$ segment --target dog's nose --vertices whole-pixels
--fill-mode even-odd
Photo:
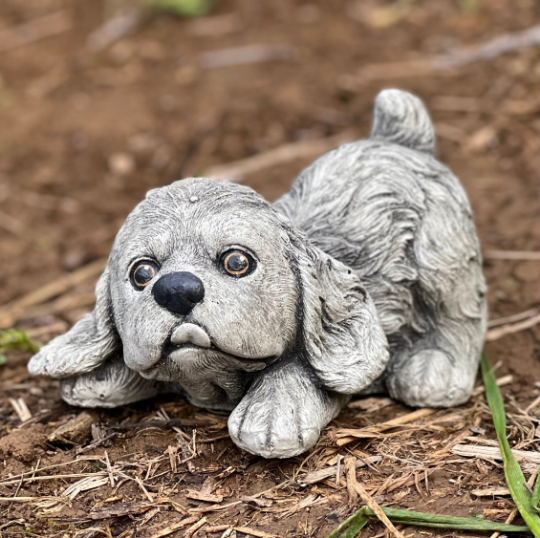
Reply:
[[[203,300],[204,296],[204,286],[202,281],[195,275],[189,272],[177,272],[164,275],[155,284],[152,290],[152,293],[157,303],[175,314],[186,315],[190,313],[195,306]]]

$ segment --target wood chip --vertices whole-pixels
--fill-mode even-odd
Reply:
[[[356,487],[357,483],[356,476],[356,458],[350,456],[345,458],[346,478],[348,497],[349,495],[349,507],[352,508],[357,504],[358,498],[358,493]]]
[[[477,489],[471,491],[471,494],[477,497],[483,497],[504,496],[508,496],[511,494],[509,489],[505,487],[501,487],[497,488],[493,488]]]
[[[9,397],[9,401],[21,421],[24,422],[31,419],[32,415],[24,399],[22,398],[14,399]]]
[[[193,525],[188,529],[186,531],[184,535],[185,537],[189,537],[196,533],[199,529],[208,523],[207,519],[203,517],[202,519],[201,519]]]
[[[150,538],[160,538],[169,535],[178,530],[197,521],[199,518],[192,516],[175,523],[174,523],[160,530],[153,534],[152,534]]]
[[[489,460],[502,461],[502,455],[499,447],[495,447],[474,445],[466,445],[463,444],[452,447],[451,452],[458,455],[466,457],[474,457]],[[533,451],[517,450],[512,450],[512,451],[517,461],[522,464],[524,470],[530,473],[534,472],[536,466],[540,465],[540,452]]]
[[[298,483],[302,486],[312,485],[325,480],[336,475],[337,469],[337,465],[335,465],[307,473],[298,477]],[[365,459],[365,461],[356,458],[355,467],[358,469],[366,466],[366,462],[370,464],[374,464],[379,462],[382,460],[382,456],[372,456]]]
[[[258,530],[247,527],[234,527],[234,531],[235,530],[239,532],[260,538],[281,538],[279,535],[271,534]]]
[[[73,444],[82,444],[91,436],[91,426],[97,420],[97,416],[89,412],[85,411],[80,413],[57,428],[47,437],[47,440],[52,443]]]
[[[223,495],[217,495],[200,491],[188,490],[186,497],[190,499],[206,502],[217,503],[222,503],[224,498]]]

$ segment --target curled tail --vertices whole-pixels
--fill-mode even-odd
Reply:
[[[397,144],[428,153],[432,153],[435,145],[435,133],[431,119],[424,105],[420,99],[410,93],[395,89],[387,89],[380,92],[376,98],[374,108],[374,119],[371,134],[371,139],[382,139]]]

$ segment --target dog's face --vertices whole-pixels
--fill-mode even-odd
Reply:
[[[187,179],[150,192],[130,215],[115,241],[108,265],[96,287],[96,308],[67,333],[50,342],[29,363],[30,373],[66,378],[91,372],[113,356],[122,356],[126,367],[151,380],[177,382],[186,390],[192,402],[204,407],[232,409],[242,397],[255,374],[276,361],[301,356],[312,364],[314,373],[330,388],[350,393],[360,390],[381,373],[387,358],[384,335],[378,325],[374,306],[354,273],[347,267],[311,245],[303,234],[250,188],[202,179]],[[384,350],[372,359],[371,347]]]
[[[123,353],[125,364],[145,377],[166,381],[180,381],[196,375],[207,368],[257,370],[280,357],[295,343],[298,285],[287,255],[290,251],[289,238],[276,211],[254,192],[239,186],[195,179],[178,182],[168,187],[152,191],[128,218],[114,244],[109,263],[109,282],[114,322],[123,345]]]

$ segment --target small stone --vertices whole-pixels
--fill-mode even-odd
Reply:
[[[108,160],[109,169],[114,175],[119,176],[123,176],[127,175],[131,173],[135,170],[135,163],[134,158],[130,155],[126,153],[117,153],[110,156]]]
[[[200,199],[196,196],[191,196],[193,197],[190,197],[189,201],[192,203],[194,203],[198,201]]]

